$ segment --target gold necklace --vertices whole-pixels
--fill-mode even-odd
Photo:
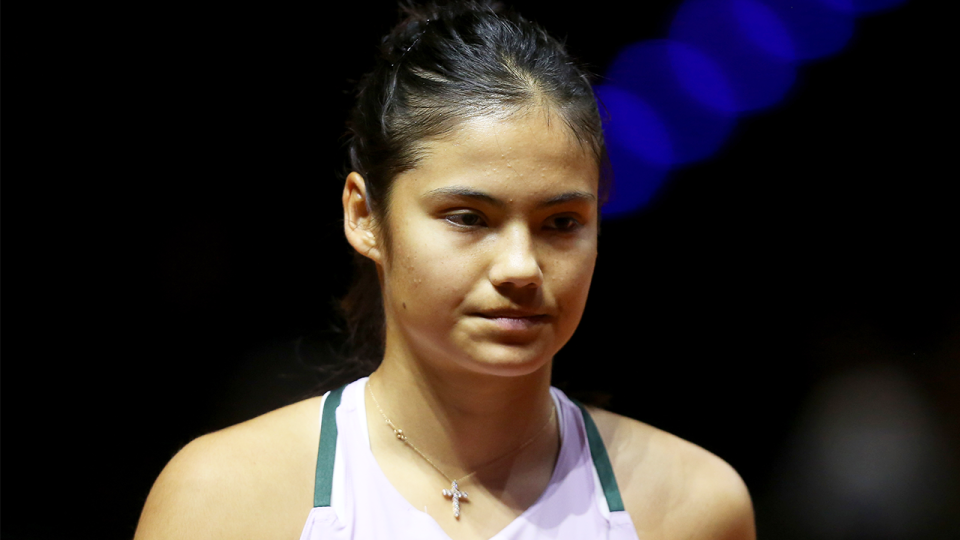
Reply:
[[[518,447],[494,459],[483,464],[472,472],[457,479],[453,479],[445,473],[427,456],[412,443],[404,433],[402,429],[397,428],[384,412],[375,395],[368,378],[366,386],[369,390],[370,394],[386,424],[392,429],[396,438],[411,448],[451,483],[451,488],[442,490],[442,495],[452,500],[454,517],[459,520],[460,514],[460,500],[469,498],[467,492],[460,491],[458,482],[464,480],[490,465],[522,450],[535,441],[546,429],[550,424],[556,411],[555,405],[551,410],[551,414],[546,422],[535,435]]]

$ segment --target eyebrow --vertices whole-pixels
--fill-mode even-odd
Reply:
[[[507,206],[505,202],[487,193],[470,188],[459,186],[451,186],[434,189],[424,194],[423,198],[466,198],[481,201],[500,208]],[[536,207],[540,209],[571,202],[581,202],[596,203],[597,198],[594,194],[584,191],[570,191],[549,198],[539,202]]]

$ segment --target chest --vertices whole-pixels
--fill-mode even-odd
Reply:
[[[559,441],[554,437],[516,456],[512,456],[458,481],[456,488],[430,464],[414,452],[403,446],[389,448],[389,452],[372,452],[384,480],[389,486],[383,486],[379,492],[392,491],[401,498],[407,507],[429,516],[446,535],[455,540],[491,539],[509,526],[535,505],[550,485],[559,451]]]
[[[383,452],[367,431],[363,406],[362,394],[348,386],[343,393],[343,404],[336,409],[336,440],[325,450],[322,435],[318,460],[317,488],[327,486],[328,492],[311,512],[301,540],[385,538],[400,540],[465,540],[477,538],[496,540],[524,540],[538,538],[552,538],[559,540],[604,539],[637,539],[627,512],[610,512],[606,493],[601,486],[588,442],[588,436],[575,405],[563,401],[558,408],[558,427],[529,449],[461,481],[455,494],[446,476],[417,452],[395,452],[404,445]],[[460,503],[460,519],[453,515],[453,498]],[[328,433],[326,414],[321,433]],[[328,467],[330,477],[319,473]],[[340,396],[327,400],[334,404]]]

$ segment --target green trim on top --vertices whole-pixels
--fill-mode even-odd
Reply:
[[[585,407],[578,400],[572,400],[581,410],[584,420],[591,456],[596,470],[610,511],[612,512],[625,510],[616,480],[615,475],[602,439],[596,426]]]
[[[338,433],[336,421],[336,410],[340,403],[344,386],[333,391],[325,398],[322,415],[320,436],[315,481],[314,507],[326,507],[330,505],[335,458]]]

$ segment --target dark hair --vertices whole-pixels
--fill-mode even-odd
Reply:
[[[348,122],[349,167],[364,177],[368,204],[388,246],[388,229],[382,226],[387,217],[393,180],[400,174],[417,166],[423,141],[447,136],[468,119],[490,115],[505,118],[532,107],[547,107],[559,115],[580,143],[596,157],[600,172],[600,201],[605,200],[611,177],[598,109],[587,72],[568,55],[562,43],[548,35],[542,28],[496,2],[477,0],[401,4],[402,21],[383,39],[375,67],[359,82],[357,101]],[[349,361],[340,368],[337,379],[346,381],[370,374],[380,364],[384,351],[385,323],[380,285],[374,262],[355,253],[356,272],[353,285],[340,304],[347,323],[347,345],[351,352]]]

